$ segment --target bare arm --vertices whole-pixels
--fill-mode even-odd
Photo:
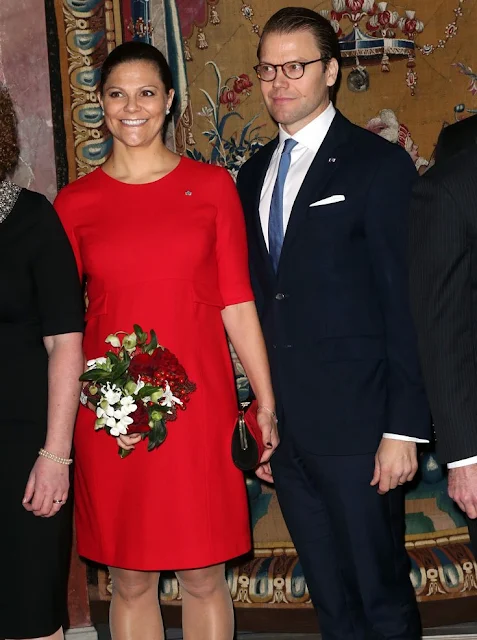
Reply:
[[[254,302],[245,302],[225,307],[221,313],[226,331],[243,366],[258,402],[259,407],[265,407],[271,411],[275,412],[275,401],[271,381],[267,353]],[[266,449],[262,459],[263,466],[259,468],[257,475],[268,482],[272,480],[268,463],[279,442],[276,426],[276,419],[265,408],[258,411],[258,419]]]
[[[44,337],[44,344],[49,356],[48,375],[48,425],[47,436],[44,448],[58,456],[68,458],[71,451],[74,424],[79,402],[81,384],[78,379],[84,370],[84,358],[82,348],[82,333],[72,333],[61,335]]]
[[[44,342],[49,357],[48,370],[48,420],[47,433],[44,448],[51,453],[62,458],[69,458],[71,450],[74,424],[79,401],[80,386],[79,377],[83,371],[82,333],[77,332],[45,337]],[[53,516],[61,507],[61,503],[54,504],[53,500],[67,501],[69,487],[69,466],[39,456],[34,465],[27,484],[23,501],[26,509],[42,516]]]
[[[223,309],[222,316],[225,328],[240,361],[244,368],[259,405],[263,405],[273,410],[275,409],[275,402],[271,382],[267,353],[254,302],[246,302],[228,306]]]

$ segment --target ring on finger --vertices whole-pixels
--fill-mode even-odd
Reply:
[[[54,499],[53,502],[55,504],[63,504],[63,500]]]

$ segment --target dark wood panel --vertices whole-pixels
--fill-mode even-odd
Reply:
[[[236,608],[237,627],[239,631],[274,632],[281,631],[285,633],[316,633],[319,629],[318,622],[312,609],[286,609],[253,607],[253,608]],[[437,627],[475,621],[477,620],[477,596],[452,599],[447,601],[427,602],[419,605],[422,621],[424,628]],[[176,605],[167,605],[162,607],[165,624],[169,628],[179,628],[181,624],[181,607]],[[90,605],[93,622],[98,623],[107,623],[109,602],[94,602]]]

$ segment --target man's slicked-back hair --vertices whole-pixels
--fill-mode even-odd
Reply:
[[[329,21],[318,13],[308,8],[296,7],[288,7],[280,10],[270,17],[263,28],[257,52],[257,55],[260,61],[261,46],[266,36],[273,33],[286,35],[301,31],[310,31],[314,37],[318,48],[322,57],[328,62],[334,57],[340,64],[341,59],[339,42],[335,32]]]

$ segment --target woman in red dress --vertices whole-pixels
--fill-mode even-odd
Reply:
[[[81,555],[109,566],[113,585],[110,621],[113,640],[161,640],[164,636],[157,594],[160,570],[175,570],[182,588],[184,637],[195,640],[231,640],[233,636],[233,613],[223,562],[248,552],[251,546],[245,483],[230,457],[231,436],[238,412],[232,367],[226,339],[228,335],[247,372],[261,409],[258,414],[266,449],[258,475],[270,479],[268,461],[278,442],[272,391],[265,348],[250,287],[243,216],[235,187],[226,170],[180,157],[166,148],[161,131],[174,98],[170,68],[158,50],[148,44],[129,42],[114,49],[103,66],[99,98],[113,141],[113,151],[105,165],[61,190],[55,204],[75,251],[79,272],[86,282],[88,297],[84,351],[88,360],[105,354],[105,337],[120,330],[131,332],[134,323],[157,332],[160,343],[174,352],[197,387],[188,406],[169,427],[166,442],[151,453],[139,436],[120,436],[119,445],[136,449],[125,460],[118,457],[116,441],[103,430],[94,432],[95,413],[81,406],[75,433],[76,467],[75,489],[78,548]]]

